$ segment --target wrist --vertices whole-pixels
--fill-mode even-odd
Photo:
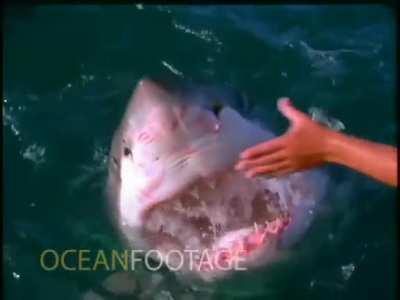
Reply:
[[[327,128],[323,128],[324,132],[322,136],[322,153],[323,161],[326,162],[332,163],[336,162],[338,153],[337,154],[338,146],[339,145],[343,135],[340,133]]]

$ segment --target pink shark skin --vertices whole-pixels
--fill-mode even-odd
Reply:
[[[150,79],[143,79],[137,84],[121,123],[114,136],[111,148],[108,184],[108,194],[116,215],[116,222],[123,237],[129,245],[144,249],[157,249],[162,253],[170,249],[182,250],[187,249],[208,250],[214,258],[224,249],[229,249],[217,260],[226,262],[241,259],[246,266],[261,265],[273,260],[281,248],[287,247],[299,240],[311,223],[314,210],[324,191],[324,181],[319,171],[308,171],[277,178],[265,178],[249,179],[232,169],[240,152],[250,146],[273,137],[273,133],[247,120],[229,105],[220,105],[218,110],[209,109],[215,95],[211,93],[199,94],[170,89]],[[181,272],[194,273],[202,278],[208,279],[229,274],[232,270],[215,270],[211,266],[194,269],[185,264]]]

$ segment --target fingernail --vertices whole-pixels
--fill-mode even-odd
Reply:
[[[239,163],[235,165],[234,168],[236,170],[241,170],[242,166],[242,165],[243,164]]]

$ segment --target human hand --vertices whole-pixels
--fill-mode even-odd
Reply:
[[[327,140],[333,131],[315,122],[306,114],[298,110],[293,106],[288,98],[280,98],[277,103],[278,109],[290,122],[290,126],[286,133],[276,138],[259,144],[247,149],[240,154],[239,162],[235,165],[235,169],[245,172],[246,177],[252,177],[260,175],[279,176],[298,171],[315,167],[325,162],[327,154]]]

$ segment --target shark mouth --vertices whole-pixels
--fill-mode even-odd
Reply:
[[[144,223],[142,229],[144,235],[152,248],[164,253],[172,250],[176,251],[195,250],[202,253],[206,250],[210,259],[205,263],[201,263],[201,254],[193,261],[199,272],[216,270],[217,265],[231,265],[238,260],[249,261],[273,249],[282,233],[290,223],[291,219],[287,203],[282,190],[274,183],[274,179],[249,179],[237,172],[230,170],[222,174],[207,178],[201,178],[172,197],[148,208],[145,212]]]

